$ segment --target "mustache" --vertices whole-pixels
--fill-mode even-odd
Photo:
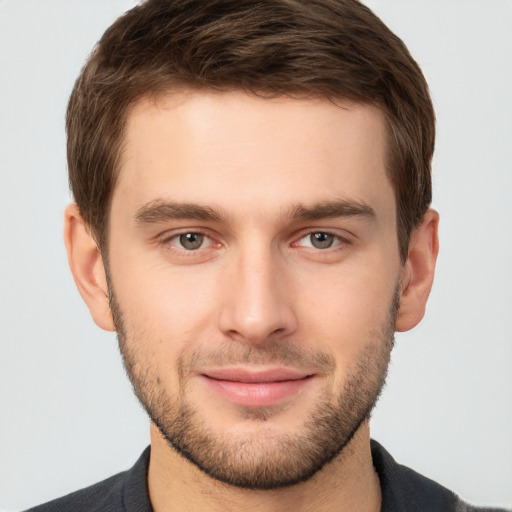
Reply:
[[[313,370],[317,373],[328,375],[334,373],[336,366],[334,356],[324,351],[306,349],[295,344],[281,340],[269,340],[262,345],[251,345],[234,341],[226,343],[214,348],[199,347],[189,352],[185,352],[178,361],[178,369],[181,376],[192,373],[198,369],[209,367],[218,367],[235,365],[267,366],[271,365]]]

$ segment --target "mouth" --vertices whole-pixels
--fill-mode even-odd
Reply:
[[[200,373],[200,377],[210,389],[216,394],[236,405],[246,407],[267,407],[291,398],[301,393],[314,377],[314,374],[288,368],[253,369],[247,368],[234,367],[228,368],[210,369]]]

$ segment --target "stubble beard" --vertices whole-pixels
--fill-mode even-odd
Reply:
[[[330,354],[315,352],[305,352],[292,345],[273,340],[262,346],[231,345],[215,352],[197,351],[181,358],[178,365],[180,380],[179,392],[172,398],[162,385],[155,368],[140,349],[144,343],[144,339],[132,339],[126,330],[121,310],[110,285],[110,302],[124,365],[137,397],[153,422],[173,449],[212,478],[237,487],[251,489],[275,489],[290,486],[309,479],[337,456],[342,457],[343,451],[365,420],[369,418],[384,386],[391,352],[394,341],[394,328],[398,307],[398,285],[395,292],[388,317],[381,329],[375,331],[361,351],[356,365],[347,372],[342,388],[337,394],[326,386],[317,402],[299,431],[293,434],[279,434],[266,422],[280,412],[272,408],[245,408],[240,410],[242,419],[261,424],[256,434],[237,435],[215,431],[199,414],[200,404],[192,404],[187,395],[187,377],[199,362],[268,364],[277,363],[299,367],[309,365],[313,359],[326,377],[334,374],[335,362]]]

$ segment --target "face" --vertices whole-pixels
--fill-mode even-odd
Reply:
[[[385,172],[385,122],[377,108],[347,102],[339,105],[324,100],[266,99],[242,93],[185,92],[160,99],[140,101],[129,115],[122,164],[110,211],[109,280],[111,303],[125,364],[139,399],[172,447],[212,477],[242,487],[269,489],[304,481],[339,454],[371,411],[383,384],[392,344],[401,269],[396,232],[394,193]]]

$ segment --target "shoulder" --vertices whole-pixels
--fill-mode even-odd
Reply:
[[[434,481],[405,466],[398,464],[388,452],[378,443],[372,440],[372,454],[374,466],[379,476],[381,487],[383,503],[382,512],[440,512],[508,512],[503,509],[480,508],[474,507],[462,501],[456,494]]]
[[[136,512],[151,512],[147,482],[147,473],[150,455],[149,446],[130,470],[120,473],[100,482],[44,504],[29,509],[25,512]]]
[[[76,512],[113,511],[122,511],[122,493],[123,485],[127,472],[123,472],[88,487],[30,509],[25,512],[59,512],[72,511]]]
[[[456,508],[457,498],[455,494],[433,481],[421,475],[408,467],[398,464],[390,454],[378,443],[372,440],[371,444],[373,463],[380,480],[383,504],[382,508],[383,512],[392,511],[408,511],[434,512],[442,510],[448,512],[455,512]]]
[[[498,508],[478,507],[470,505],[462,501],[463,500],[458,500],[455,512],[512,512],[508,509]]]

